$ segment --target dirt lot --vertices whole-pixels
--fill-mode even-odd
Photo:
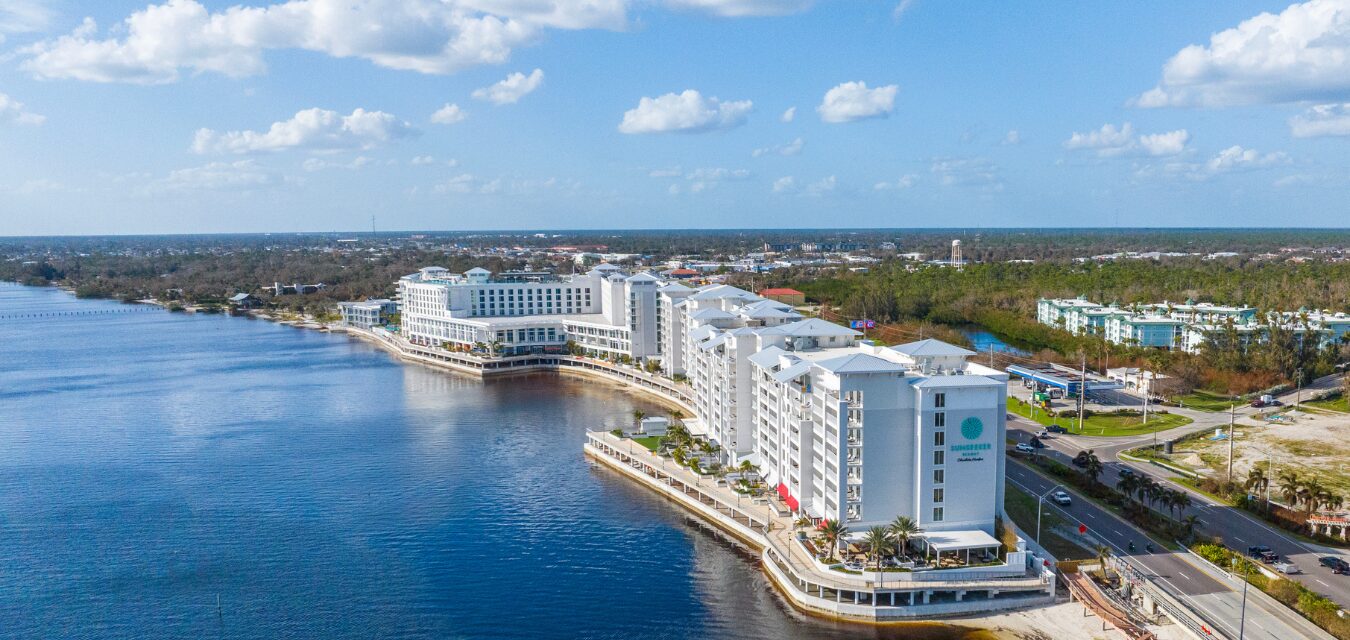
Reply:
[[[1302,475],[1313,474],[1334,491],[1344,496],[1350,496],[1350,414],[1282,407],[1278,412],[1265,415],[1264,419],[1251,419],[1238,425],[1234,451],[1234,476],[1240,483],[1253,465],[1260,465],[1263,471],[1268,463],[1273,463],[1273,479],[1283,471],[1292,469]],[[1212,430],[1178,445],[1170,459],[1190,469],[1209,473],[1211,477],[1222,478],[1227,472],[1228,444],[1226,439],[1214,440]]]

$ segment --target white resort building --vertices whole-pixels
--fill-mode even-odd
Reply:
[[[645,273],[629,275],[610,265],[601,265],[587,273],[568,277],[537,273],[493,273],[477,268],[458,275],[432,266],[400,279],[401,333],[411,343],[453,350],[486,352],[505,357],[569,352],[631,362],[656,361],[667,376],[688,381],[687,401],[696,414],[694,428],[718,446],[723,465],[752,462],[792,510],[812,519],[838,519],[855,529],[888,523],[899,515],[909,516],[927,531],[976,531],[992,536],[1003,493],[1006,374],[968,360],[972,351],[934,340],[883,348],[863,340],[857,331],[818,319],[807,319],[790,306],[732,286],[712,285],[695,289]]]

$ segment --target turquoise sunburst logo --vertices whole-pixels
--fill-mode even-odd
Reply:
[[[963,420],[960,426],[961,434],[968,440],[976,440],[982,435],[983,429],[982,421],[979,418],[971,416]]]

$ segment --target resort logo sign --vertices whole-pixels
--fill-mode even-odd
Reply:
[[[980,453],[991,449],[992,445],[985,443],[973,443],[969,444],[957,444],[950,447],[951,451],[958,456],[957,462],[979,462],[984,460]],[[961,435],[968,441],[978,440],[983,435],[983,422],[977,417],[972,416],[964,419],[960,425]]]

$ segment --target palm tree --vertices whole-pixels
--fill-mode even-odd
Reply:
[[[828,546],[828,558],[833,558],[837,547],[842,538],[848,533],[848,528],[837,519],[830,519],[824,521],[821,527],[821,535]]]
[[[910,518],[906,516],[897,516],[889,525],[890,534],[896,539],[901,555],[907,556],[908,552],[908,543],[910,539],[917,536],[922,533],[922,529]]]
[[[1116,485],[1116,489],[1129,500],[1133,500],[1134,496],[1140,485],[1140,480],[1138,476],[1132,475],[1120,476]]]
[[[1183,537],[1187,539],[1192,539],[1199,523],[1199,517],[1193,514],[1184,517],[1181,521],[1181,525],[1183,533]]]
[[[1107,563],[1112,555],[1112,548],[1106,545],[1096,545],[1095,550],[1097,559],[1100,565],[1101,576],[1104,581],[1108,578],[1107,569]]]
[[[640,409],[635,409],[632,411],[632,415],[636,424],[640,425],[642,421],[646,416],[646,412]]]
[[[1084,462],[1084,471],[1090,478],[1095,485],[1098,481],[1100,476],[1104,471],[1104,465],[1094,452],[1089,450]]]
[[[685,414],[681,410],[677,409],[672,409],[674,410],[669,411],[669,416],[671,420],[672,424],[681,422],[685,418]]]
[[[881,571],[881,561],[889,549],[893,548],[893,540],[885,527],[879,526],[874,526],[869,529],[865,535],[865,541],[869,555],[873,561],[877,571]]]
[[[1174,499],[1174,503],[1178,511],[1179,515],[1184,515],[1186,510],[1193,505],[1193,501],[1189,494],[1183,491],[1175,491]]]
[[[1270,480],[1261,469],[1253,467],[1248,473],[1243,486],[1248,493],[1253,493],[1267,496],[1266,505],[1267,511],[1269,507],[1268,496],[1268,491]]]
[[[1296,507],[1299,499],[1302,482],[1297,472],[1289,471],[1280,474],[1278,489],[1282,498],[1292,507]]]

